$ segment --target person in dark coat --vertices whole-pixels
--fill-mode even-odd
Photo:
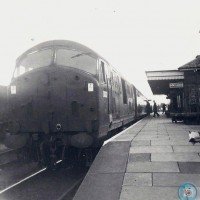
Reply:
[[[159,115],[157,111],[157,105],[155,101],[154,102],[153,109],[154,115],[153,116],[154,118],[156,114],[158,118],[159,116]]]
[[[162,106],[163,110],[163,115],[165,113],[166,109],[166,104],[164,102]]]

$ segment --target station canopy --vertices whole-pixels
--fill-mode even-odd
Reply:
[[[175,88],[182,87],[184,76],[184,72],[176,70],[166,70],[162,71],[146,71],[147,80],[154,95],[162,95],[160,94],[168,95],[169,93],[170,88]]]

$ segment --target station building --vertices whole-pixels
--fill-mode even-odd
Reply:
[[[151,71],[146,71],[146,74],[148,82],[154,95],[160,95],[162,94],[167,95],[167,98],[170,99],[169,114],[172,118],[172,121],[182,120],[186,123],[193,121],[200,123],[200,56],[195,56],[197,57],[193,60],[178,68],[178,70]]]

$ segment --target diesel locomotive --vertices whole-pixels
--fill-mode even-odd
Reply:
[[[11,82],[7,88],[7,116],[5,121],[1,125],[2,129],[6,134],[4,142],[7,147],[18,149],[24,148],[29,155],[38,161],[43,163],[54,162],[59,159],[62,159],[74,149],[73,153],[77,158],[84,150],[86,157],[90,157],[90,152],[94,149],[100,147],[105,139],[107,139],[112,131],[120,128],[146,115],[146,108],[147,100],[140,91],[122,77],[105,59],[89,48],[85,46],[75,42],[63,40],[54,40],[41,43],[28,50],[17,59],[15,68]]]

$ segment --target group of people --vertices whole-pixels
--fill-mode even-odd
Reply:
[[[153,101],[153,117],[157,116],[158,118],[160,116],[158,112],[158,110],[157,105],[155,101]],[[147,103],[147,110],[148,116],[150,113],[150,105],[148,101]],[[164,104],[163,103],[162,110],[163,110],[163,114],[164,114],[166,109],[166,105]]]
[[[153,101],[153,116],[154,118],[157,114],[157,117],[161,116],[158,114],[158,109],[157,105],[155,101]],[[165,113],[166,105],[163,103],[162,107],[163,113],[164,114]]]

